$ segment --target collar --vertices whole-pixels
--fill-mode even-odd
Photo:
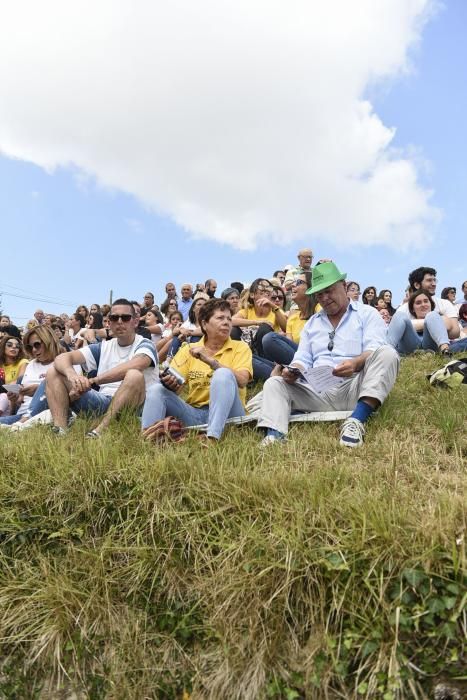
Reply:
[[[233,350],[235,346],[234,343],[239,341],[234,341],[229,337],[221,348],[215,353],[214,357],[215,357],[221,353],[225,352],[227,350]],[[205,338],[203,335],[202,339],[195,344],[193,345],[200,345],[205,346]]]

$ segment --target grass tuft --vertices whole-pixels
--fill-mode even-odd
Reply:
[[[354,451],[338,448],[338,424],[296,424],[285,446],[261,454],[258,434],[250,428],[229,429],[223,442],[207,452],[193,439],[165,449],[140,442],[137,419],[128,415],[98,442],[83,439],[91,421],[79,419],[66,439],[55,438],[42,426],[18,435],[1,433],[3,465],[0,475],[0,636],[1,642],[0,697],[153,698],[428,698],[433,678],[462,676],[465,631],[465,479],[467,392],[434,390],[425,379],[427,364],[422,357],[403,361],[400,379],[389,399],[369,426],[364,448]]]

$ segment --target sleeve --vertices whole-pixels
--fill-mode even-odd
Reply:
[[[170,366],[176,370],[187,380],[190,367],[190,361],[192,357],[189,352],[191,346],[187,343],[180,348],[171,361]]]
[[[82,347],[79,351],[83,356],[85,360],[85,371],[90,372],[98,369],[98,365],[100,357],[101,343],[97,343]],[[96,345],[99,349],[99,351],[96,350]]]
[[[298,348],[291,363],[298,362],[306,369],[311,369],[313,365],[313,356],[311,350],[311,339],[310,335],[311,331],[310,321],[314,318],[313,317],[305,324],[300,337]]]
[[[252,359],[252,352],[249,346],[244,342],[240,341],[239,340],[233,360],[233,365],[232,369],[237,371],[246,369],[249,373],[250,378],[254,377],[253,376]]]
[[[379,313],[371,307],[369,307],[363,322],[362,352],[373,351],[383,345],[387,344],[387,327]]]
[[[133,356],[141,355],[145,355],[149,357],[151,361],[151,366],[155,368],[158,364],[157,352],[151,340],[145,339],[137,346]]]

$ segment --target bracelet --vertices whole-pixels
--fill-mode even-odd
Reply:
[[[276,312],[281,308],[278,306],[274,307],[272,308],[274,309],[272,309],[274,313],[278,313]]]
[[[220,365],[219,361],[215,360],[212,367],[213,371],[214,371],[220,368],[221,365]]]

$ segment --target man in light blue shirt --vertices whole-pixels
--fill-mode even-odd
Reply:
[[[178,312],[179,310],[182,314],[184,322],[188,319],[188,314],[193,302],[193,289],[192,285],[188,283],[184,283],[181,288],[180,292],[182,297],[178,301]]]
[[[340,436],[340,445],[354,447],[362,445],[366,422],[377,407],[382,404],[392,388],[397,376],[399,365],[399,355],[386,341],[386,325],[374,307],[348,300],[345,283],[346,273],[341,273],[333,262],[326,262],[314,267],[312,287],[306,293],[314,294],[323,309],[308,320],[302,332],[299,346],[291,364],[279,370],[281,376],[273,376],[264,384],[261,416],[257,425],[267,429],[267,434],[262,444],[265,446],[284,439],[288,429],[289,418],[292,411],[333,411],[352,410],[352,414],[343,424]]]

